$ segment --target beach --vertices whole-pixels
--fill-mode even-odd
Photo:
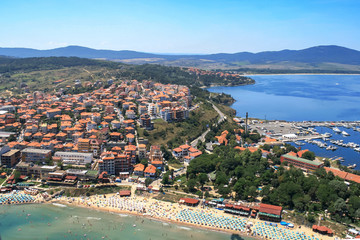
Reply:
[[[271,226],[267,223],[261,220],[235,216],[223,212],[223,211],[211,208],[199,206],[197,207],[190,207],[176,203],[163,202],[151,198],[135,197],[121,198],[115,194],[107,194],[106,196],[102,195],[97,195],[89,197],[72,198],[62,197],[52,201],[52,203],[70,205],[103,211],[124,214],[129,214],[171,223],[183,225],[198,228],[202,228],[213,231],[218,231],[258,239],[308,239],[329,240],[335,238],[314,233],[311,228],[295,226],[293,229],[281,226]]]

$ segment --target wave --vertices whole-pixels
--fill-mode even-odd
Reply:
[[[54,205],[59,207],[63,207],[64,208],[68,206],[62,204],[56,203],[51,203]]]
[[[93,217],[87,217],[88,220],[101,220],[101,218]]]
[[[177,227],[184,230],[189,230],[187,231],[193,230],[191,228],[180,226]]]
[[[117,214],[121,217],[128,217],[130,215],[122,214]]]
[[[162,224],[165,226],[169,226],[169,224],[164,222]]]

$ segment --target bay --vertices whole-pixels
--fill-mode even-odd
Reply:
[[[303,121],[342,121],[340,120],[351,121],[360,120],[360,75],[252,75],[251,77],[257,82],[253,85],[229,87],[222,86],[207,88],[211,92],[231,94],[236,101],[231,107],[237,111],[237,116],[244,117],[247,111],[250,117],[272,120]]]
[[[129,215],[105,212],[76,207],[62,205],[42,204],[31,204],[29,205],[6,205],[0,206],[0,239],[5,240],[24,240],[49,239],[53,240],[64,239],[133,239],[150,240],[167,239],[176,240],[185,239],[208,240],[214,239],[225,240],[236,239],[238,240],[251,238],[245,238],[235,235],[168,223],[148,219]]]

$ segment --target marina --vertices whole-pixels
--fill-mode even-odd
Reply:
[[[311,121],[303,122],[267,121],[257,120],[253,120],[250,125],[250,129],[255,129],[262,134],[278,140],[283,143],[288,143],[298,148],[307,149],[314,152],[318,157],[333,158],[341,158],[340,163],[356,170],[360,170],[359,164],[360,156],[360,135],[359,128],[360,124],[358,121],[348,122],[309,122]]]

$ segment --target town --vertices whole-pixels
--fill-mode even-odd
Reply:
[[[239,231],[256,236],[265,237],[274,236],[282,232],[285,238],[293,235],[296,231],[294,218],[284,214],[283,208],[270,198],[271,189],[262,175],[282,174],[286,170],[295,173],[294,167],[309,176],[319,174],[320,170],[349,183],[360,184],[360,176],[349,172],[342,171],[318,158],[309,150],[300,150],[286,143],[291,138],[305,137],[302,133],[284,134],[284,123],[273,124],[278,131],[262,132],[267,123],[238,118],[228,119],[214,104],[210,105],[219,115],[219,120],[208,127],[202,135],[192,141],[173,146],[153,144],[145,137],[154,130],[154,121],[176,124],[189,119],[192,111],[199,111],[203,99],[195,101],[188,87],[174,84],[162,84],[147,80],[140,82],[136,80],[127,80],[115,81],[111,79],[105,83],[95,82],[98,88],[92,91],[75,94],[70,93],[71,85],[48,94],[40,91],[26,94],[26,98],[12,98],[2,99],[0,103],[1,167],[1,190],[0,204],[10,204],[57,201],[68,204],[75,203],[89,207],[106,208],[148,214],[155,218],[163,219],[162,211],[168,209],[169,213],[166,218],[179,222],[235,231]],[[334,231],[327,227],[313,224],[312,231],[321,234],[322,238],[334,236]],[[208,215],[203,213],[199,208],[213,209],[219,216],[212,219],[212,224],[208,225],[207,221]],[[172,204],[156,208],[164,198],[169,197],[168,201],[186,205],[174,211]],[[246,174],[240,167],[243,163],[252,178],[244,178]],[[224,157],[219,168],[214,157]],[[83,83],[77,79],[73,88],[81,87]],[[134,197],[138,194],[137,200],[123,200],[123,197]],[[311,239],[307,233],[301,233],[302,239]],[[257,185],[245,184],[253,178]],[[228,221],[228,216],[242,216]],[[320,136],[309,135],[310,140]],[[264,221],[274,222],[269,224],[264,226]],[[286,226],[284,231],[276,226]],[[111,198],[105,198],[105,194],[110,194]],[[315,223],[314,217],[307,219]],[[76,194],[76,189],[84,190]],[[255,222],[244,221],[248,218]],[[233,177],[226,178],[226,173]]]

